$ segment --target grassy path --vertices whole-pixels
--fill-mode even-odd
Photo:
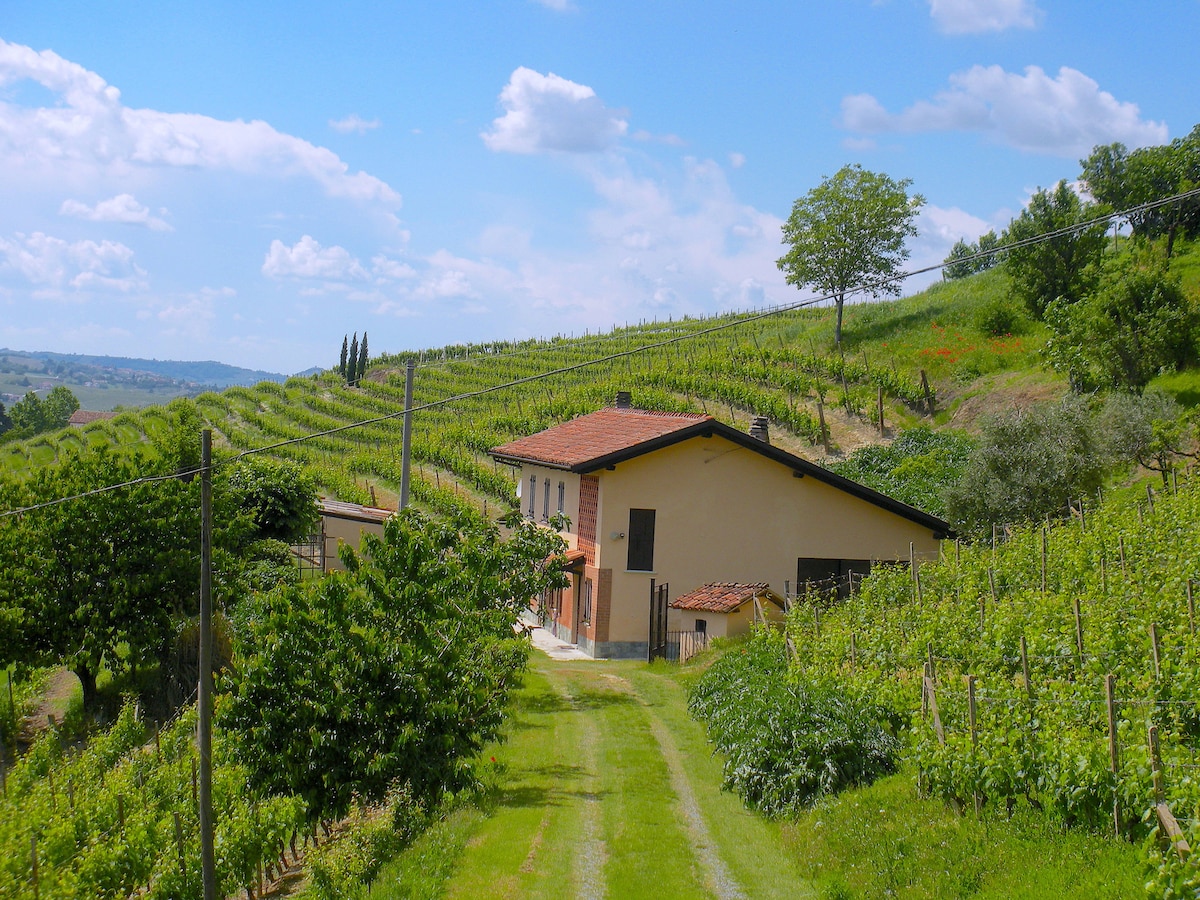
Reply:
[[[372,897],[527,898],[713,898],[717,900],[810,896],[814,894],[785,851],[779,828],[745,811],[737,797],[720,791],[720,763],[712,757],[702,727],[690,719],[676,669],[659,669],[636,663],[553,662],[538,654],[516,703],[509,740],[494,752],[502,773],[494,807],[484,815],[475,810],[461,810],[428,834],[377,881]],[[435,848],[440,848],[441,865],[428,863]],[[420,867],[430,876],[421,884]],[[389,883],[404,887],[391,893]]]

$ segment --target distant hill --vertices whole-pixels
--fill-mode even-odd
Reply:
[[[187,383],[223,388],[236,385],[253,385],[262,381],[284,382],[287,377],[278,373],[243,368],[214,361],[181,361],[55,353],[46,351],[20,352],[0,349],[0,355],[21,356],[50,361],[69,366],[84,366],[115,370],[150,373]]]

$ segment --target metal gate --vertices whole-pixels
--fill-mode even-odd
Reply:
[[[650,585],[648,661],[652,661],[659,658],[666,658],[668,651],[667,618],[667,605],[669,586],[665,583],[656,587],[652,579]]]

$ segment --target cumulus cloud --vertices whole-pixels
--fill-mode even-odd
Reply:
[[[354,172],[332,151],[278,131],[264,121],[220,120],[203,115],[128,108],[120,102],[120,92],[96,74],[55,54],[0,40],[0,87],[31,79],[56,95],[60,102],[53,106],[34,108],[0,101],[0,161],[9,167],[42,168],[57,172],[66,164],[89,166],[102,170],[121,171],[142,167],[165,167],[225,170],[255,176],[305,177],[316,181],[329,196],[399,205],[400,196],[382,180],[363,172]]]
[[[60,214],[97,222],[111,222],[138,225],[157,231],[173,231],[172,226],[163,219],[152,215],[149,209],[138,202],[132,194],[123,193],[90,207],[79,201],[72,199],[65,200],[60,208]]]
[[[1041,19],[1041,12],[1031,0],[929,0],[931,15],[939,30],[948,34],[973,34],[1002,31],[1011,28],[1035,28]]]
[[[628,124],[619,112],[607,108],[591,88],[550,73],[545,75],[524,67],[518,67],[499,96],[506,113],[493,121],[491,130],[481,134],[483,141],[492,151],[528,154],[551,151],[574,153],[591,153],[608,149],[627,132]]]
[[[342,134],[353,133],[363,134],[380,126],[379,119],[366,120],[355,114],[351,114],[339,120],[329,120],[328,124],[330,128]]]
[[[18,233],[13,241],[0,237],[0,275],[8,273],[36,287],[56,292],[69,288],[79,291],[96,290],[127,292],[142,290],[147,286],[146,272],[134,263],[132,249],[121,243],[106,240],[99,242],[86,240],[73,243],[39,232],[28,235]]]
[[[731,167],[735,169],[739,169],[745,165],[746,157],[743,153],[737,152],[731,152],[728,156]]]
[[[1063,66],[1054,78],[1035,65],[1027,67],[1022,74],[1006,72],[999,66],[978,66],[950,76],[950,87],[930,100],[919,101],[901,112],[889,113],[872,94],[846,96],[842,103],[842,123],[848,130],[866,133],[952,131],[977,131],[994,141],[1028,151],[1075,158],[1088,154],[1093,146],[1118,141],[1134,148],[1165,143],[1168,135],[1166,123],[1144,120],[1136,103],[1119,101],[1082,72]]]
[[[269,277],[278,279],[283,278],[312,279],[332,281],[365,280],[369,275],[360,262],[341,246],[324,247],[309,235],[305,235],[290,248],[278,239],[272,241],[262,267],[262,272]]]

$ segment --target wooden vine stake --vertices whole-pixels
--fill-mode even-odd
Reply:
[[[934,679],[930,676],[924,677],[924,685],[930,713],[935,733],[941,746],[945,746],[945,734],[938,710],[936,698],[936,689]]]
[[[1110,769],[1115,778],[1119,772],[1120,767],[1117,728],[1115,693],[1116,676],[1108,673],[1105,677],[1105,697],[1108,726],[1108,738],[1110,761]],[[1114,835],[1119,838],[1122,834],[1120,803],[1119,797],[1114,789],[1113,806],[1113,813]]]
[[[1026,639],[1023,632],[1020,638],[1020,647],[1022,671],[1025,688],[1031,705],[1034,698],[1031,678]]]
[[[1154,668],[1154,676],[1156,681],[1161,678],[1161,658],[1159,637],[1156,623],[1149,623],[1149,633],[1151,644],[1153,666]]]
[[[178,811],[173,812],[174,828],[178,854],[178,859],[181,875],[185,874],[186,870],[183,833],[180,815]]]
[[[1126,563],[1126,559],[1124,539],[1122,535],[1119,538],[1119,553],[1123,579],[1127,578]]]
[[[926,372],[923,368],[920,372],[921,385],[926,404],[927,412],[930,417],[934,417],[934,400],[927,376]]]
[[[993,603],[998,603],[998,595],[996,585],[994,569],[990,568],[989,567],[988,572],[989,585]]]
[[[1084,664],[1084,642],[1080,604],[1080,599],[1076,596],[1073,600],[1073,609],[1075,628],[1077,649],[1079,658],[1079,664],[1081,668]]]
[[[976,676],[968,674],[965,678],[968,696],[968,715],[972,753],[973,757],[977,751],[978,739],[976,691]],[[983,801],[982,796],[977,790],[974,794],[974,805],[977,816],[982,811]]]
[[[1190,635],[1194,638],[1196,633],[1195,620],[1195,607],[1192,590],[1192,578],[1186,579],[1186,593],[1188,614],[1189,628]]]
[[[885,435],[884,402],[884,392],[881,385],[878,389],[878,424],[879,434],[881,437]]]
[[[824,451],[827,455],[831,453],[829,434],[824,414],[824,406],[822,401],[818,400],[817,405],[820,433]]]
[[[1048,540],[1047,529],[1044,525],[1041,530],[1041,591],[1044,596],[1047,591],[1047,542]]]
[[[1181,860],[1187,859],[1190,854],[1190,847],[1178,823],[1165,800],[1165,794],[1158,735],[1158,725],[1151,724],[1148,728],[1148,742],[1152,765],[1156,812],[1163,831]]]
[[[857,655],[856,638],[855,633],[852,632],[850,636],[850,662],[851,674],[856,670]]]

